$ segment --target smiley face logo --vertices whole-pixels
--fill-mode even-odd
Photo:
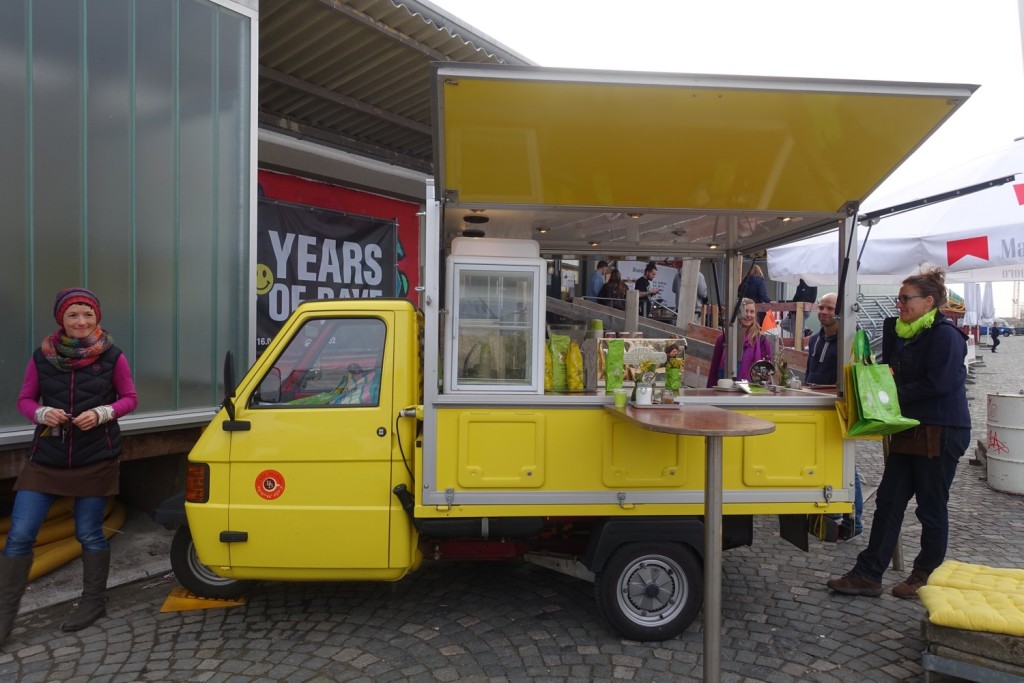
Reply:
[[[267,265],[258,263],[256,266],[256,290],[259,295],[267,294],[271,289],[274,283],[274,279],[272,269]]]

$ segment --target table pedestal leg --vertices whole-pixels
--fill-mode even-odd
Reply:
[[[703,607],[704,635],[704,653],[703,680],[716,682],[720,680],[721,593],[722,537],[722,437],[708,436],[706,440],[705,522],[704,565],[704,603]]]

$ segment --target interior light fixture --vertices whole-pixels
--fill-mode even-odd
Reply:
[[[546,234],[549,230],[549,228],[541,226],[542,227],[537,227],[536,230],[539,234]]]
[[[708,248],[713,250],[718,249],[719,245],[717,242],[712,241],[707,244]]]
[[[590,241],[588,246],[595,247],[599,246],[600,243],[596,241]]]
[[[627,213],[630,218],[635,220],[641,218],[642,214],[637,212],[633,212],[631,213]]]
[[[791,221],[792,219],[792,217],[787,217],[789,216],[785,217],[782,217],[781,220],[783,223],[787,223]]]

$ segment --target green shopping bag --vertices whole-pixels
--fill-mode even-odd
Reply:
[[[854,361],[848,368],[847,405],[852,409],[848,411],[849,419],[847,433],[849,437],[877,436],[897,433],[918,425],[918,420],[902,416],[898,400],[897,389],[889,365],[875,363],[866,335],[862,330],[855,334],[853,353]]]

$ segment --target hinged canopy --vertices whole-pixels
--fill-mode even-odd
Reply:
[[[834,224],[847,202],[863,200],[971,95],[976,86],[588,71],[493,65],[436,65],[436,175],[449,209],[524,209],[510,235],[497,222],[485,227],[489,237],[529,236],[550,243],[595,241],[597,251],[630,245],[685,250],[715,241],[724,247],[749,249]],[[591,217],[555,218],[547,211],[586,210]],[[450,215],[456,231],[465,212]]]

